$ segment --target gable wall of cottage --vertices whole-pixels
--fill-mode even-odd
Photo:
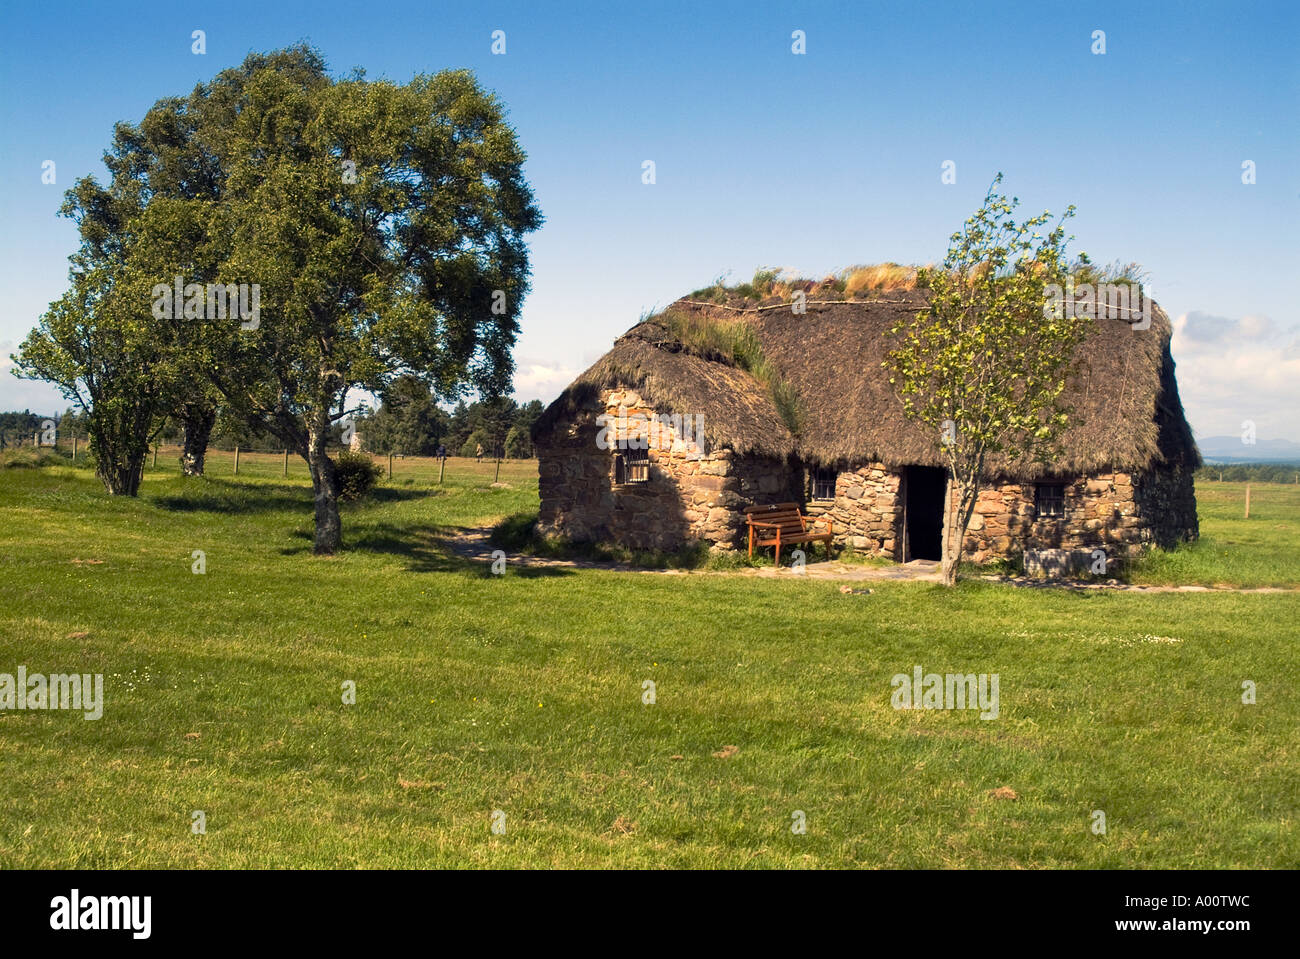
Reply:
[[[557,427],[539,448],[540,531],[579,542],[610,542],[634,549],[675,550],[691,542],[704,541],[723,549],[740,546],[746,531],[743,511],[747,506],[798,499],[791,470],[778,460],[733,453],[730,449],[707,450],[694,428],[648,427],[658,414],[634,389],[609,389],[564,427]],[[616,457],[645,441],[650,459],[649,480],[643,483],[616,483]],[[601,413],[608,417],[604,423],[596,422]],[[605,449],[596,441],[603,434]]]

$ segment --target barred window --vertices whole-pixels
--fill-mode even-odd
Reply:
[[[619,485],[648,483],[650,476],[650,463],[648,450],[628,450],[615,455],[615,483]]]
[[[1036,485],[1035,492],[1035,510],[1038,518],[1064,517],[1064,484],[1041,483]]]
[[[818,468],[813,470],[812,485],[812,500],[827,500],[835,498],[836,474],[834,469]]]

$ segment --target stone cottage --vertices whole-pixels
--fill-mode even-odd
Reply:
[[[836,542],[901,561],[939,558],[945,513],[954,503],[935,438],[906,416],[881,367],[891,325],[925,307],[923,292],[897,289],[844,302],[821,302],[814,294],[800,316],[779,300],[731,305],[686,299],[633,327],[545,411],[532,433],[540,457],[540,531],[579,541],[610,541],[634,548],[671,550],[701,539],[720,549],[744,548],[746,507],[791,501],[801,503],[807,515],[830,518]],[[1200,460],[1177,393],[1168,317],[1153,303],[1149,325],[1099,318],[1083,346],[1067,400],[1073,412],[1056,461],[992,463],[968,531],[966,557],[980,562],[1042,548],[1104,549],[1113,557],[1198,536],[1192,474]],[[682,329],[699,330],[718,319],[743,321],[753,333],[748,355],[761,357],[764,370]]]

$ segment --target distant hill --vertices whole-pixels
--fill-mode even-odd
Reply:
[[[1260,439],[1253,445],[1243,444],[1240,436],[1215,436],[1197,439],[1197,444],[1205,461],[1216,463],[1300,463],[1300,443],[1279,439]]]

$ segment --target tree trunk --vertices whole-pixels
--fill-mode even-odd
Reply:
[[[315,516],[314,552],[318,555],[332,555],[341,548],[341,521],[338,503],[338,482],[335,464],[326,453],[326,442],[330,436],[328,415],[323,411],[309,427],[307,458],[313,485]]]
[[[121,455],[115,455],[100,442],[96,451],[96,471],[110,495],[137,496],[144,469],[147,447]]]
[[[941,578],[945,586],[955,585],[964,548],[965,537],[978,494],[978,483],[955,479],[950,475],[949,482],[956,487],[956,503],[953,502],[953,491],[951,487],[946,493],[946,508],[942,549]]]
[[[184,431],[182,458],[182,473],[188,476],[199,476],[204,474],[206,451],[215,422],[217,410],[214,405],[197,403],[187,405],[182,408],[181,415]]]

